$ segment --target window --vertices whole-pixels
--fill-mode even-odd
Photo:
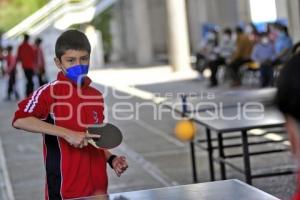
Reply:
[[[276,4],[275,0],[249,0],[250,2],[250,9],[252,22],[255,23],[272,22],[277,20]]]

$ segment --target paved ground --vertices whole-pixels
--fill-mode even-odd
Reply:
[[[90,74],[96,83],[95,86],[102,91],[106,91],[105,99],[107,115],[106,120],[116,124],[122,129],[125,138],[123,144],[113,152],[127,156],[130,167],[122,177],[118,178],[109,170],[110,183],[109,192],[120,192],[192,183],[189,149],[188,144],[178,141],[173,135],[173,129],[176,123],[170,112],[163,112],[161,116],[157,116],[157,106],[152,102],[168,96],[174,96],[182,92],[203,92],[206,88],[206,81],[199,81],[193,73],[182,75],[171,75],[169,70],[165,68],[150,68],[146,70],[101,70]],[[0,101],[0,139],[3,145],[3,152],[6,162],[1,164],[0,166],[6,165],[8,176],[11,182],[13,193],[16,200],[22,200],[43,199],[44,179],[44,169],[42,155],[42,147],[41,136],[26,133],[22,131],[16,130],[11,127],[11,119],[16,106],[16,101],[8,102]],[[254,186],[283,199],[288,199],[294,189],[295,179],[293,175],[259,179],[254,181]],[[293,164],[289,153],[281,153],[279,154],[255,157],[252,162],[255,169]],[[198,172],[200,183],[209,181],[208,163],[206,153],[197,148],[197,160]],[[3,191],[7,191],[7,187],[2,187],[5,185],[3,175],[6,170],[0,169],[0,192],[0,199],[5,200]],[[132,110],[115,115],[116,103],[125,103],[119,106],[127,110],[129,105],[133,105]],[[244,181],[243,176],[229,169],[228,178],[237,178]],[[1,98],[3,98],[5,84],[2,78],[0,82]],[[214,90],[216,92],[227,89],[226,85]],[[198,127],[198,136],[202,136],[203,131],[202,127]],[[23,87],[22,76],[19,76],[19,87]],[[265,146],[261,148],[280,147],[285,144],[279,144],[275,146]],[[233,161],[242,166],[242,162],[239,158]],[[237,152],[241,149],[234,149],[232,151]],[[126,116],[127,120],[120,120]]]

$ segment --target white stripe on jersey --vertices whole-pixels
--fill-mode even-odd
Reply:
[[[50,85],[54,85],[59,81],[55,81],[50,83],[49,83],[41,87],[33,93],[33,94],[30,101],[29,101],[24,110],[26,112],[32,113],[33,111],[33,110],[38,102],[38,100],[42,92],[47,89]]]

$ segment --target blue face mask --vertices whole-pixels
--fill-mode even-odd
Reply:
[[[76,83],[83,83],[85,77],[88,73],[89,66],[87,65],[75,65],[71,67],[69,67],[69,68],[65,70],[65,76],[67,77]]]

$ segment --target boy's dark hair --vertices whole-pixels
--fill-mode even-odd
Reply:
[[[91,47],[89,42],[88,39],[85,34],[77,30],[68,30],[60,35],[56,42],[55,47],[55,53],[57,58],[61,60],[61,56],[68,50],[86,50],[90,55],[91,51]]]
[[[30,37],[29,35],[25,33],[23,36],[23,38],[25,42],[29,41]]]
[[[300,57],[299,55],[295,55],[287,62],[281,72],[277,85],[277,90],[278,88],[277,94],[275,100],[275,102],[281,112],[285,114],[289,115],[296,119],[299,123],[300,121],[300,80],[299,76],[300,72]]]

